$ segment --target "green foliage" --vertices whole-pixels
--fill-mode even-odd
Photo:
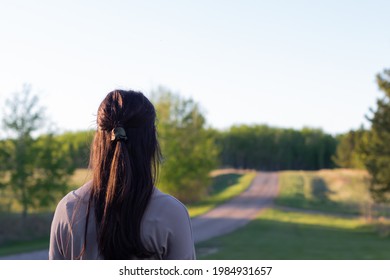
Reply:
[[[362,129],[356,131],[352,130],[345,134],[338,136],[338,143],[335,156],[334,155],[333,160],[337,166],[345,168],[365,169],[365,168],[361,152],[361,147],[363,143],[364,138],[368,132],[362,128]]]
[[[217,143],[221,146],[222,151],[221,158],[222,165],[227,167],[259,169],[262,170],[295,170],[300,169],[313,170],[334,167],[331,158],[335,151],[337,143],[333,136],[324,133],[320,130],[306,128],[299,131],[291,129],[287,129],[273,128],[266,125],[255,125],[253,126],[243,125],[231,127],[228,131],[220,133]]]
[[[174,195],[181,200],[185,202],[192,202],[197,200],[206,195],[210,184],[209,172],[213,170],[217,165],[217,161],[218,151],[211,131],[205,128],[205,118],[202,113],[198,104],[191,99],[185,99],[178,96],[163,88],[159,88],[153,95],[152,101],[155,105],[157,111],[159,140],[164,158],[160,178],[160,187],[165,191]]]
[[[39,106],[39,98],[35,95],[31,95],[31,87],[25,86],[22,92],[15,94],[12,99],[7,100],[7,109],[3,121],[5,130],[9,132],[10,138],[1,142],[0,151],[2,167],[4,174],[2,182],[3,188],[7,188],[11,190],[13,194],[13,199],[19,202],[23,208],[22,212],[24,217],[27,215],[29,209],[47,207],[56,202],[57,195],[64,193],[69,176],[73,171],[73,166],[69,155],[69,146],[56,140],[52,134],[43,135],[38,138],[33,138],[33,133],[40,131],[45,125],[44,108]]]
[[[33,179],[28,181],[31,185],[30,198],[33,207],[47,207],[57,202],[58,197],[58,193],[65,194],[70,176],[74,172],[75,168],[70,155],[70,151],[71,147],[68,143],[64,143],[55,138],[52,134],[47,134],[39,137],[31,148],[35,157],[34,164]]]
[[[66,132],[60,135],[55,136],[56,140],[67,145],[66,149],[68,149],[69,154],[75,167],[78,168],[87,168],[89,164],[90,149],[94,134],[94,131],[90,130],[86,131]]]
[[[372,125],[370,131],[363,139],[362,149],[361,154],[366,167],[372,177],[370,190],[373,197],[377,202],[390,201],[390,174],[389,170],[390,166],[390,69],[386,69],[382,74],[377,74],[377,81],[379,88],[385,95],[377,100],[377,106],[376,110],[371,110],[373,116],[369,119]]]

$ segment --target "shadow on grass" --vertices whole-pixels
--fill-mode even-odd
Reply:
[[[211,202],[215,201],[215,197],[218,197],[218,195],[230,187],[236,184],[238,184],[240,179],[243,175],[244,174],[240,174],[230,173],[229,174],[225,174],[219,175],[213,178],[209,190],[208,198],[204,199],[203,200],[199,202],[195,202],[187,205],[189,207],[193,207],[206,206],[210,204]]]
[[[322,178],[318,177],[313,177],[310,183],[311,190],[311,194],[313,198],[314,201],[319,201],[317,202],[328,204],[331,202],[328,196],[332,193],[329,189],[326,183]]]
[[[250,223],[247,219],[224,218],[224,223],[249,222],[247,226],[226,235],[196,244],[198,259],[309,259],[335,259],[339,260],[348,259],[390,259],[390,237],[380,237],[373,226],[356,219],[349,219],[330,216],[283,212],[273,210],[264,215],[264,218],[258,218]],[[16,242],[12,244],[12,253],[35,249],[40,249],[47,245],[48,239],[42,239],[33,244],[28,244],[31,248],[26,248],[24,242]],[[5,253],[0,249],[0,255]],[[211,223],[216,219],[209,219]]]
[[[302,176],[295,176],[290,178],[289,187],[294,191],[288,195],[283,196],[276,198],[276,204],[282,206],[323,211],[332,213],[349,214],[362,214],[361,205],[355,204],[354,203],[338,202],[334,201],[330,198],[333,193],[330,189],[325,180],[318,176],[311,176],[305,180]]]
[[[33,252],[34,251],[47,249],[48,251],[49,245],[49,240],[50,238],[48,234],[46,237],[39,238],[31,241],[20,241],[10,242],[0,248],[0,259],[7,259],[6,256],[23,253]]]
[[[237,174],[231,173],[233,174],[224,174],[214,177],[213,180],[212,184],[209,191],[211,195],[215,195],[222,192],[223,191],[228,187],[232,185],[234,185],[238,183],[240,178],[244,175],[240,174]]]
[[[270,219],[258,219],[251,222],[245,227],[230,234],[197,244],[196,247],[199,259],[277,259],[286,260],[290,259],[305,260],[323,260],[334,259],[338,260],[351,259],[355,260],[360,259],[390,259],[390,241],[389,237],[384,238],[379,236],[372,226],[357,222],[356,226],[346,227],[340,226],[327,226],[294,222],[279,221]]]

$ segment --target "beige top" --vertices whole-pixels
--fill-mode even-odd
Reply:
[[[194,241],[192,233],[191,222],[186,208],[183,204],[173,197],[163,193],[155,187],[141,223],[141,239],[146,249],[157,254],[156,259],[195,259]],[[91,182],[89,182],[78,189],[67,194],[59,203],[56,209],[51,227],[49,255],[49,259],[77,259],[83,246],[86,217],[86,213],[90,192]],[[82,259],[102,259],[98,251],[96,225],[93,206],[91,207],[87,234],[87,242],[86,251]]]

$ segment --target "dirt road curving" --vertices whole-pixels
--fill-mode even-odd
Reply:
[[[262,209],[266,208],[272,205],[273,200],[276,196],[278,191],[278,176],[276,172],[259,172],[248,189],[238,196],[203,215],[192,219],[192,223],[194,238],[196,243],[218,236],[226,234],[246,225],[250,221],[256,217]],[[17,260],[43,260],[48,259],[48,250],[44,250],[34,252],[9,256],[1,258],[0,259]]]
[[[245,225],[252,220],[258,215],[259,211],[270,206],[277,194],[278,190],[278,177],[277,173],[265,173],[258,173],[251,185],[245,192],[231,200],[219,206],[207,213],[192,220],[193,229],[195,241],[197,243],[211,238],[229,233]]]

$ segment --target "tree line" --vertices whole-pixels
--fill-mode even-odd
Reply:
[[[228,131],[216,132],[216,142],[221,152],[220,157],[220,162],[222,166],[248,169],[269,170],[275,171],[280,170],[315,170],[335,167],[332,157],[335,152],[337,144],[337,140],[334,136],[325,133],[319,129],[304,128],[300,130],[276,128],[265,125],[241,125],[231,127]]]
[[[368,117],[372,124],[370,129],[362,129],[335,136],[326,133],[319,129],[306,128],[299,130],[270,127],[266,125],[235,125],[226,130],[217,130],[208,126],[201,106],[191,98],[184,98],[164,88],[158,88],[152,94],[151,99],[156,108],[158,119],[157,125],[160,143],[164,158],[158,183],[161,189],[174,195],[185,202],[194,202],[207,195],[210,181],[209,172],[218,167],[227,167],[262,170],[314,170],[339,167],[368,169],[372,177],[371,192],[376,201],[389,200],[390,186],[390,120],[390,71],[386,70],[377,76],[378,86],[386,95],[377,101],[377,108],[370,111],[372,115]],[[31,94],[31,89],[27,87],[8,101],[3,119],[4,130],[9,132],[8,137],[0,141],[0,190],[10,189],[23,207],[23,212],[26,216],[29,209],[46,206],[57,202],[56,196],[63,195],[67,188],[66,184],[75,168],[88,168],[90,145],[95,131],[68,132],[58,135],[48,132],[42,133],[37,137],[32,136],[40,129],[45,118],[44,111],[39,105],[38,97]]]
[[[191,166],[191,159],[198,157],[203,159],[207,156],[214,158],[214,167],[225,168],[254,169],[267,171],[288,170],[315,170],[333,168],[344,165],[335,161],[336,151],[339,147],[339,142],[345,135],[335,137],[318,129],[307,128],[300,130],[276,128],[265,125],[236,125],[225,131],[220,131],[209,128],[201,130],[195,125],[186,128],[160,122],[159,127],[159,137],[163,151],[166,156],[164,164],[168,164],[167,159],[174,157],[179,165],[171,170],[178,170],[187,166],[191,169],[200,169],[196,166]],[[78,132],[67,132],[55,137],[60,142],[66,143],[73,162],[77,168],[87,168],[91,141],[94,131],[80,131]],[[195,138],[192,134],[203,134],[208,141],[202,147],[196,148]]]

